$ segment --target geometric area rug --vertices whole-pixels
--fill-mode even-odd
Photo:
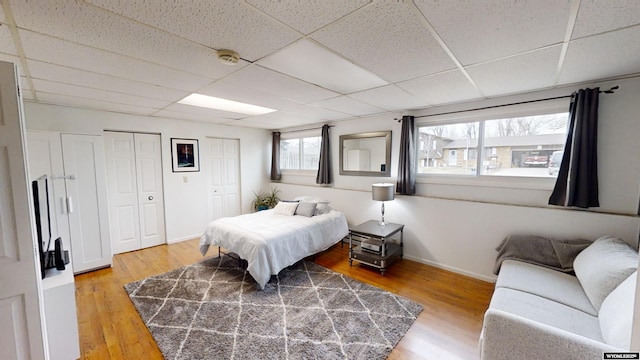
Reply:
[[[422,310],[422,306],[415,302],[332,271],[314,263],[303,260],[273,276],[262,291],[248,272],[238,266],[238,261],[228,256],[214,258],[128,284],[124,286],[138,312],[151,333],[165,359],[386,359],[393,348],[404,335]]]

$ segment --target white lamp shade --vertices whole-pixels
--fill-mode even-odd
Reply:
[[[394,200],[394,184],[388,183],[377,183],[372,185],[372,199],[378,201],[387,201]]]

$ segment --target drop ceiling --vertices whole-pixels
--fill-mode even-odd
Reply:
[[[640,1],[616,0],[547,0],[525,1],[501,0],[478,1],[456,0],[373,0],[248,0],[244,1],[210,0],[176,1],[51,0],[45,1],[3,0],[0,10],[0,59],[20,65],[25,101],[54,104],[168,118],[193,120],[234,126],[275,129],[344,120],[378,114],[393,113],[636,74],[640,73]],[[255,116],[191,106],[177,103],[192,92],[275,109],[272,113]],[[217,62],[216,51],[228,48],[240,53],[241,61],[234,67]]]

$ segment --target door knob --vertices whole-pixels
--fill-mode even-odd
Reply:
[[[148,196],[148,200],[153,200],[153,196]]]

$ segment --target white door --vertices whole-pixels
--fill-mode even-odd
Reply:
[[[239,140],[233,139],[224,139],[223,142],[224,180],[223,184],[224,188],[225,206],[225,216],[236,216],[241,214],[241,210],[240,206],[241,202],[240,195],[240,174],[239,161],[240,157],[239,150]]]
[[[140,247],[144,248],[165,243],[165,232],[164,215],[161,148],[160,136],[156,134],[143,134],[135,133],[134,137],[136,160],[136,165],[138,196],[138,201],[140,232]]]
[[[115,132],[105,132],[104,138],[105,142],[105,153],[107,165],[109,207],[111,243],[114,254],[140,249],[140,238],[137,186],[135,151],[133,133]]]
[[[229,139],[207,138],[203,143],[203,150],[201,153],[204,160],[203,165],[203,169],[205,173],[207,185],[208,207],[209,221],[222,217],[239,215],[241,213],[240,202],[239,142],[237,139]]]
[[[161,149],[160,135],[154,134],[144,134],[120,132],[105,132],[105,143],[109,184],[109,194],[112,246],[114,253],[119,253],[136,250],[165,243],[164,208],[162,186]]]
[[[41,299],[43,298],[37,254],[38,250],[35,242],[32,198],[28,176],[24,121],[23,122],[21,100],[18,94],[17,70],[13,64],[0,61],[0,359],[41,359],[46,357],[48,353],[44,336],[44,311]]]
[[[448,165],[453,166],[457,165],[457,150],[449,150]]]
[[[64,168],[66,177],[72,176],[76,179],[65,180],[68,198],[69,218],[71,237],[71,254],[74,272],[78,273],[111,265],[112,261],[107,200],[106,176],[104,154],[104,144],[101,136],[89,135],[61,134]]]

